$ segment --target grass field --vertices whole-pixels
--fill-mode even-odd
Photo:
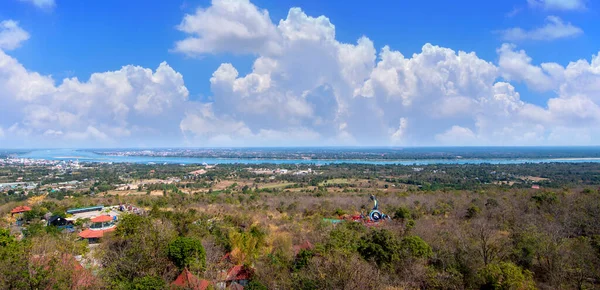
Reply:
[[[353,182],[353,180],[344,178],[335,178],[337,179],[333,179],[325,181],[319,184],[322,186],[324,186],[334,184],[348,184]]]
[[[295,183],[288,182],[286,183],[279,183],[269,184],[259,185],[258,187],[261,189],[267,189],[280,188],[284,188],[288,186],[292,185]]]

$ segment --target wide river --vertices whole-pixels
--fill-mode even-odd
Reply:
[[[402,160],[362,160],[358,159],[314,160],[298,159],[228,158],[205,158],[183,157],[165,157],[143,156],[110,156],[97,154],[89,151],[81,151],[69,149],[54,149],[50,150],[38,150],[23,154],[18,156],[24,158],[50,160],[57,160],[86,162],[123,163],[137,163],[144,164],[153,163],[160,164],[164,163],[175,164],[259,164],[263,163],[278,164],[339,164],[344,163],[384,165],[388,164],[407,165],[450,164],[480,164],[484,163],[493,164],[513,164],[536,163],[563,162],[561,163],[580,163],[587,162],[600,163],[600,158],[538,158],[506,159],[493,158],[487,159],[483,158],[465,159],[424,159]]]

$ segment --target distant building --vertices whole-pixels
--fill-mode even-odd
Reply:
[[[532,185],[532,187],[530,188],[538,190],[540,189],[540,186],[538,185]]]

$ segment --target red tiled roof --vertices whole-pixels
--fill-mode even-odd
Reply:
[[[227,272],[226,281],[228,281],[249,280],[251,273],[242,265],[237,265],[233,267]]]
[[[79,237],[87,239],[92,238],[99,238],[103,237],[104,233],[113,231],[117,228],[116,227],[112,227],[114,228],[110,228],[101,230],[95,230],[87,229],[79,233]]]
[[[99,215],[101,216],[97,216],[91,219],[91,222],[95,222],[93,223],[100,222],[109,222],[113,220],[113,218],[109,215]]]
[[[25,211],[30,211],[31,209],[30,207],[26,206],[19,206],[15,208],[11,211],[11,214],[18,213],[27,212]]]
[[[185,289],[200,290],[206,290],[210,284],[210,282],[206,280],[198,278],[194,275],[186,268],[171,284],[172,288],[180,287]]]

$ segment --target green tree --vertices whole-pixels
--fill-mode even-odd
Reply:
[[[533,280],[533,275],[529,270],[524,270],[518,266],[510,262],[503,262],[499,263],[493,263],[489,264],[479,271],[477,277],[479,283],[480,289],[497,289],[501,290],[516,289],[535,289],[535,283]]]
[[[203,271],[206,266],[206,255],[205,250],[200,240],[194,238],[184,237],[179,237],[169,244],[169,257],[175,264],[175,265],[181,269],[186,267],[193,271],[198,272]]]
[[[364,259],[376,261],[377,265],[387,267],[401,260],[402,252],[402,246],[400,241],[388,230],[379,230],[366,235],[361,240],[358,248],[358,252]]]
[[[104,235],[97,253],[103,266],[101,275],[113,287],[119,288],[123,284],[127,285],[135,279],[149,276],[160,277],[164,280],[170,279],[179,271],[169,257],[168,252],[170,243],[176,238],[176,233],[169,222],[157,222],[146,216],[124,215],[113,234]]]
[[[409,209],[405,207],[401,206],[399,207],[398,207],[394,213],[394,218],[397,219],[403,220],[406,219],[411,219],[412,217],[412,215]]]
[[[402,239],[401,243],[401,247],[406,256],[418,258],[427,258],[431,256],[433,252],[431,248],[423,239],[418,236],[407,236]]]
[[[325,244],[325,250],[328,251],[335,250],[343,252],[348,254],[354,252],[358,249],[361,239],[364,234],[366,230],[362,224],[358,223],[343,223],[336,226],[329,234],[329,238]]]

